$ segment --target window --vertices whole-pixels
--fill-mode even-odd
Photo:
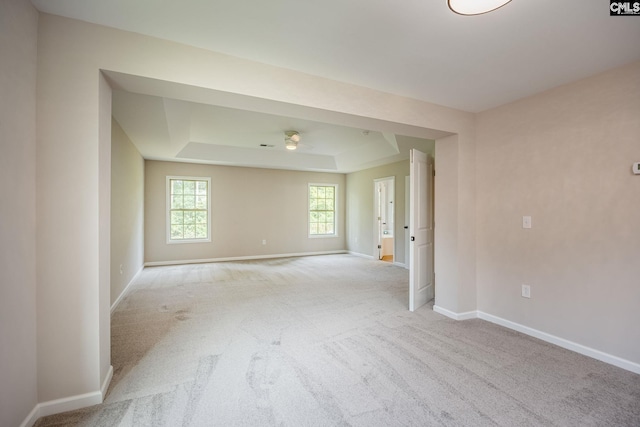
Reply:
[[[210,178],[186,177],[177,177],[167,176],[167,243],[210,242]]]
[[[332,236],[337,236],[336,215],[337,185],[327,184],[323,185],[315,184],[309,184],[309,236],[313,237]]]

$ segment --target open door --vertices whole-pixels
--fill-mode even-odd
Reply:
[[[434,297],[433,239],[433,216],[432,201],[433,161],[431,157],[413,148],[410,152],[410,255],[410,287],[409,310],[413,311],[425,304]]]
[[[410,269],[410,228],[409,230],[410,222],[410,187],[411,189],[410,180],[410,176],[405,176],[405,209],[404,236],[405,240],[404,263],[406,269]]]
[[[374,258],[376,258],[375,254],[377,253],[377,259],[382,261],[395,262],[395,242],[394,238],[395,220],[395,207],[394,203],[395,191],[395,176],[374,179],[374,238],[374,252]]]

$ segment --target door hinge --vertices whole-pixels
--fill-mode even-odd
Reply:
[[[381,245],[377,245],[379,246],[376,248],[381,249]]]
[[[415,241],[415,237],[413,236],[411,236],[410,240],[413,241]]]
[[[433,174],[434,178],[436,175],[436,171],[437,170],[433,169]]]

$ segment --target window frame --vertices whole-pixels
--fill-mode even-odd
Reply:
[[[339,197],[338,199],[339,191],[339,185],[332,183],[308,183],[307,201],[306,199],[307,207],[307,232],[308,238],[316,239],[317,238],[335,238],[339,237],[338,217]],[[334,232],[331,234],[311,234],[311,187],[334,187],[334,205],[333,209],[334,221]]]
[[[212,193],[211,182],[211,177],[193,176],[166,176],[166,204],[165,208],[166,236],[166,244],[173,244],[196,243],[207,243],[211,242],[211,197]],[[176,239],[171,239],[171,180],[196,181],[207,181],[207,238]]]

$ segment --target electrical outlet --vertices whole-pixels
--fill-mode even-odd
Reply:
[[[262,245],[266,245],[267,244],[267,240],[265,239],[262,240]]]
[[[531,298],[531,295],[530,286],[525,284],[522,284],[522,291],[521,293],[522,297],[527,298]]]
[[[123,273],[123,266],[124,265],[120,264],[119,271],[122,276]]]
[[[527,229],[533,228],[532,227],[532,220],[531,216],[523,216],[522,221],[522,228]]]

